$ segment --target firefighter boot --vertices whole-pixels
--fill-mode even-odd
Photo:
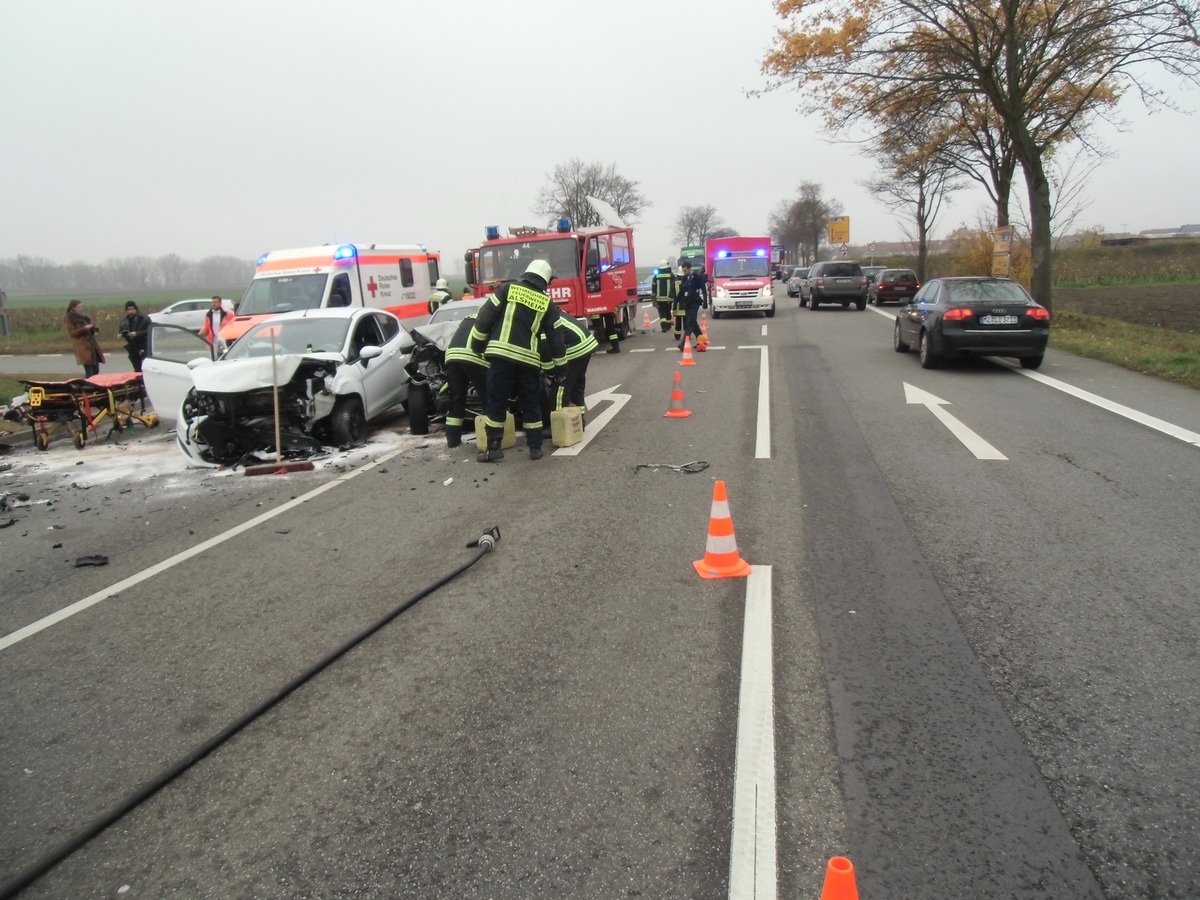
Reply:
[[[488,439],[487,449],[477,453],[477,461],[482,463],[491,462],[498,462],[503,459],[504,453],[501,447],[502,439],[502,434],[493,437],[489,432]]]
[[[610,346],[606,353],[620,353],[620,346],[617,340],[613,340]]]
[[[529,446],[529,456],[531,460],[538,460],[542,458],[543,452],[541,445]]]
[[[462,426],[446,426],[445,431],[446,442],[448,448],[456,448],[461,445]]]

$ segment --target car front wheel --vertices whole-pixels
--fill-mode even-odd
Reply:
[[[772,318],[775,316],[776,308],[773,302],[772,306],[764,313],[766,318]]]
[[[893,347],[896,352],[901,353],[907,353],[910,349],[909,345],[902,339],[900,319],[896,319],[894,327],[893,340]]]
[[[425,385],[413,387],[409,394],[407,409],[410,431],[414,435],[425,435],[429,433],[430,425],[429,409],[431,404],[429,390]]]
[[[331,416],[330,429],[335,445],[357,447],[365,443],[366,431],[366,420],[361,401],[357,396],[347,396],[339,400]]]
[[[931,344],[931,340],[927,331],[922,331],[919,341],[919,360],[922,368],[929,369],[936,368],[940,362],[940,358],[932,349]]]

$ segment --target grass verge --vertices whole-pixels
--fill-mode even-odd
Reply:
[[[1050,333],[1050,344],[1052,348],[1103,361],[1134,371],[1200,390],[1200,335],[1136,325],[1104,317],[1075,312],[1056,311]]]

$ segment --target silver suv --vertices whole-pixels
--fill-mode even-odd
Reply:
[[[801,304],[807,299],[808,309],[815,310],[822,303],[840,303],[845,309],[853,302],[858,310],[866,310],[868,294],[868,281],[860,264],[854,261],[837,260],[815,262],[809,270],[807,278],[801,285]]]

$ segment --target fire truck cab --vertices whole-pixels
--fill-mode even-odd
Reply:
[[[726,313],[759,311],[769,318],[775,314],[770,255],[771,242],[769,237],[737,237],[707,239],[705,247],[706,264],[711,283],[711,304],[714,320]]]
[[[339,306],[362,306],[388,310],[398,316],[407,329],[428,321],[432,287],[440,276],[440,255],[416,244],[372,245],[342,244],[267,252],[259,258],[250,286],[221,331],[221,339],[230,344],[263,318],[287,311]]]
[[[531,261],[540,258],[550,263],[554,275],[549,290],[551,298],[568,313],[581,319],[611,313],[615,314],[621,337],[627,336],[634,321],[638,300],[638,280],[634,255],[632,229],[622,226],[610,226],[573,229],[568,219],[561,219],[555,231],[526,227],[509,229],[509,236],[501,237],[497,226],[487,227],[484,244],[465,252],[467,278],[477,298],[493,293],[501,283],[518,279]]]

